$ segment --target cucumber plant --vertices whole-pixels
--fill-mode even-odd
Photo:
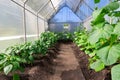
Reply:
[[[62,40],[66,41],[69,40],[73,40],[73,34],[67,31],[65,31],[57,33],[58,37],[58,40]]]
[[[74,34],[78,36],[74,41],[79,45],[77,46],[82,46],[82,48],[86,53],[90,55],[90,68],[94,69],[96,71],[100,71],[106,67],[104,66],[112,66],[111,71],[112,80],[119,80],[120,78],[120,72],[119,74],[120,68],[120,5],[118,1],[116,0],[111,2],[108,5],[100,9],[96,8],[96,9],[93,13],[93,19],[91,23],[92,29],[91,31],[87,33],[88,32],[83,33],[83,32],[76,33]],[[95,0],[97,4],[98,2],[99,4],[100,0]],[[85,37],[82,37],[83,36]]]

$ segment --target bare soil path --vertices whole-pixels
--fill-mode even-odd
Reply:
[[[59,54],[55,60],[54,58],[54,63],[55,63],[54,67],[55,71],[54,76],[53,74],[50,78],[50,80],[85,80],[80,68],[79,69],[79,64],[75,56],[74,51],[71,44],[73,43],[60,43],[59,50],[61,51],[58,52]]]

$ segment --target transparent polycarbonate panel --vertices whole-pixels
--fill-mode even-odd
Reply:
[[[75,11],[80,2],[80,0],[74,0],[76,1],[72,0],[66,0],[67,5],[74,11]]]
[[[88,8],[85,3],[82,3],[81,7],[79,9],[80,12],[87,17],[88,9]]]
[[[68,2],[66,2],[66,4],[72,11],[73,9],[73,4],[72,4]]]
[[[65,5],[65,0],[52,0],[53,3],[55,7],[56,11],[58,10]]]
[[[23,34],[23,12],[22,8],[17,5],[10,0],[0,0],[0,37],[7,36],[24,35]]]
[[[56,10],[58,10],[64,6],[66,5],[64,4],[66,3],[62,2],[60,3],[56,6],[55,7]]]
[[[92,27],[91,26],[92,17],[93,16],[89,17],[83,22],[83,26],[89,31],[90,31]]]
[[[86,3],[83,3],[82,6],[81,6],[79,11],[85,16],[86,16],[86,18],[92,14],[92,10],[88,7]]]
[[[48,20],[49,19],[57,12],[54,10],[50,10],[52,11],[48,14],[47,14],[45,18]]]
[[[48,29],[48,23],[46,22],[44,22],[45,31],[49,30]]]
[[[82,12],[79,10],[76,12],[76,16],[77,14],[82,21],[86,19],[86,15]]]
[[[56,22],[54,23],[49,23],[49,30],[55,32],[61,32],[65,31],[64,26],[64,24],[68,24],[69,26],[68,25],[68,30],[69,32],[73,32],[76,31],[76,30],[78,26],[79,28],[80,24],[79,22],[57,22],[59,23]]]
[[[31,12],[26,11],[26,25],[27,35],[33,35],[37,34],[37,17],[30,13]]]
[[[44,7],[44,5],[50,0],[28,0],[27,3],[27,5],[33,9],[33,10],[38,11],[39,11],[40,8]]]
[[[19,4],[23,6],[24,6],[24,4],[25,0],[13,0],[14,1]],[[12,1],[12,0],[11,0],[11,1]]]
[[[61,8],[60,12],[59,10],[57,14],[50,19],[50,22],[81,22],[81,19],[80,21],[79,17],[76,16],[75,13],[73,13],[71,9],[67,7],[62,7],[64,8]]]
[[[100,0],[100,3],[97,4],[98,8],[101,8],[106,5],[111,1],[109,0]]]
[[[40,34],[45,31],[44,21],[40,19],[38,19],[39,30],[39,34]]]
[[[84,0],[84,3],[88,4],[89,7],[94,10],[95,6],[94,0]]]
[[[59,6],[59,4],[64,2],[66,0],[51,0],[53,4],[55,7],[58,6]]]
[[[50,3],[42,9],[39,14],[40,14],[45,17],[46,15],[50,13],[50,12],[54,10],[54,9],[51,3]]]
[[[4,50],[8,47],[13,46],[17,44],[20,44],[24,42],[24,39],[20,38],[21,39],[17,39],[5,40],[0,41],[0,46],[1,44],[0,48],[0,52],[4,52]]]
[[[38,39],[37,35],[36,37],[27,37],[27,41],[30,42],[28,41],[32,42]]]

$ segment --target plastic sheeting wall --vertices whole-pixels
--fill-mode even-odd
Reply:
[[[7,47],[17,44],[23,43],[24,41],[24,34],[23,19],[23,8],[16,4],[10,0],[0,0],[0,12],[1,10],[0,15],[0,52],[4,51]],[[27,41],[32,41],[36,39],[37,39],[37,16],[34,15],[26,10],[25,12],[26,14],[25,13],[26,17],[26,23],[27,37]],[[44,20],[43,20],[39,18],[38,20],[39,32],[40,33],[44,32],[45,30],[44,25],[45,27],[45,23]],[[17,3],[18,1],[22,3],[20,0],[15,0]],[[26,6],[26,7],[30,8],[27,6]]]
[[[64,28],[64,24],[66,24],[66,23],[66,22],[60,22],[56,23],[50,23],[49,26],[49,30],[55,32],[61,32],[65,30]],[[68,31],[73,32],[77,29],[78,26],[79,28],[80,24],[79,22],[71,22],[71,23],[67,23],[67,24],[69,24],[69,26]]]
[[[23,16],[22,18],[23,12],[22,14],[23,9],[15,4],[9,0],[0,0],[0,12],[1,10],[0,15],[0,51],[2,51],[7,47],[11,45],[13,45],[17,43],[21,43],[24,42],[23,39],[18,38],[14,39],[7,39],[7,40],[2,37],[16,36],[19,35],[23,35],[23,26],[22,28],[23,24]]]

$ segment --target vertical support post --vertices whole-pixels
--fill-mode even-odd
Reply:
[[[46,33],[45,21],[44,22],[44,27]]]
[[[23,22],[24,34],[24,42],[27,42],[26,29],[26,12],[25,7],[28,0],[26,0],[24,3],[24,6],[23,10],[24,8],[23,13]]]
[[[39,40],[39,22],[38,13],[37,15],[37,36]]]

